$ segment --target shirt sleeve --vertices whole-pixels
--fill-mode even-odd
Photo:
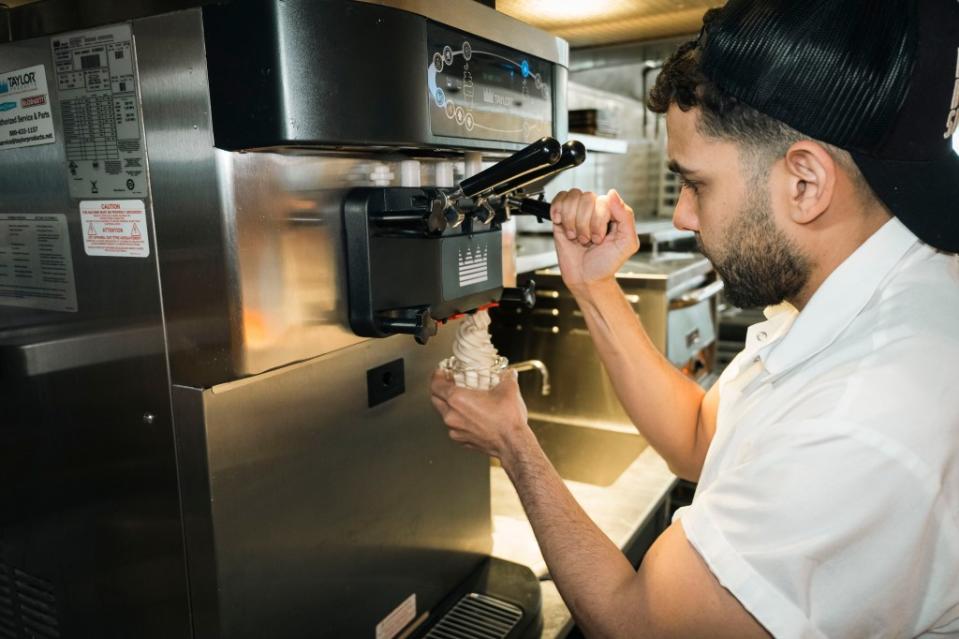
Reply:
[[[949,576],[936,564],[955,565],[959,557],[954,552],[945,558],[942,553],[955,542],[954,531],[939,502],[938,478],[924,475],[924,465],[909,452],[864,427],[814,420],[772,425],[763,432],[762,440],[748,443],[695,498],[691,506],[676,512],[687,538],[717,578],[771,634],[778,638],[865,637],[900,637],[921,635],[923,619],[935,619]]]

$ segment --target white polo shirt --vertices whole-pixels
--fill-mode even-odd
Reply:
[[[766,309],[767,320],[748,329],[746,346],[720,377],[718,422],[692,505],[676,512],[687,537],[721,583],[777,638],[959,637],[959,258],[937,252],[920,241],[897,219],[890,220],[827,278],[801,314],[788,305]]]

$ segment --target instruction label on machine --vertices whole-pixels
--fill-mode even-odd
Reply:
[[[5,214],[0,216],[0,305],[32,308],[52,311],[77,312],[77,304],[73,265],[66,216],[61,214],[43,215],[27,215]]]
[[[54,127],[44,65],[37,65],[0,73],[0,150],[5,150],[55,142]]]
[[[146,161],[141,131],[131,30],[129,24],[65,34],[51,39],[61,113],[70,193],[73,198],[147,196]]]
[[[150,250],[144,201],[134,200],[119,200],[117,201],[81,201],[80,206],[80,214],[82,223],[84,247],[86,254],[90,256],[149,258]]]

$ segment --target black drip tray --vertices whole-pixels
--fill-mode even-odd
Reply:
[[[513,604],[487,595],[476,593],[468,593],[448,611],[426,635],[423,639],[506,639],[523,617],[523,609]]]
[[[532,639],[541,637],[543,625],[542,610],[542,593],[539,580],[528,567],[488,556],[467,579],[442,602],[431,611],[428,619],[410,635],[414,639]]]
[[[614,483],[649,444],[637,433],[627,433],[608,429],[535,420],[530,420],[530,426],[553,465],[564,479],[602,486],[608,486]]]

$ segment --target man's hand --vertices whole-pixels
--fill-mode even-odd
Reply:
[[[527,442],[531,434],[527,422],[527,409],[522,399],[514,371],[509,371],[496,388],[490,391],[476,391],[457,387],[444,371],[436,370],[431,381],[431,401],[443,418],[452,440],[465,446],[503,460],[504,464],[520,444]]]
[[[592,284],[614,280],[616,272],[639,247],[633,211],[625,203],[616,191],[612,189],[605,197],[574,189],[567,192],[561,192],[552,200],[551,215],[560,268],[564,282],[576,296],[585,293]]]

